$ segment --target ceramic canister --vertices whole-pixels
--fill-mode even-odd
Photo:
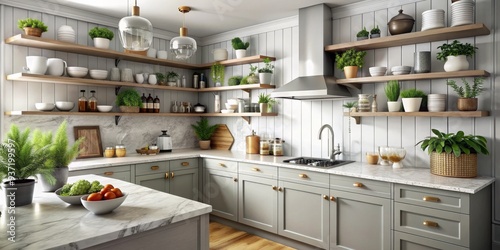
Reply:
[[[414,60],[415,58],[414,67],[414,72],[417,73],[429,73],[431,70],[431,52],[429,51],[420,51],[414,53]]]

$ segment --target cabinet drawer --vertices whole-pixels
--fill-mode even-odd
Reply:
[[[470,248],[466,248],[451,244],[440,241],[433,240],[426,238],[404,233],[398,232],[394,232],[394,250],[434,250],[438,249],[447,250],[466,250]]]
[[[180,170],[190,168],[197,168],[198,166],[198,158],[192,158],[188,159],[174,160],[170,161],[170,171]]]
[[[468,194],[462,193],[443,190],[439,190],[421,187],[408,186],[404,185],[396,184],[395,187],[395,193],[394,198],[396,202],[399,202],[440,209],[449,211],[462,213],[469,214],[469,207],[470,199]]]
[[[131,168],[130,165],[125,165],[123,166],[118,166],[108,167],[98,168],[83,170],[70,171],[68,176],[73,176],[89,174],[93,174],[105,176],[109,176],[119,172],[128,172],[130,176],[130,172]]]
[[[391,192],[391,185],[390,183],[378,181],[359,178],[343,176],[334,175],[330,175],[330,188],[340,190],[357,193],[387,198],[390,198]]]
[[[270,166],[258,164],[243,163],[239,163],[239,173],[257,176],[272,178],[277,178],[278,172],[277,167]]]
[[[307,185],[311,185],[329,188],[329,174],[315,172],[303,170],[283,168],[279,168],[279,178],[282,182],[282,180],[298,183]]]
[[[204,167],[207,168],[216,170],[220,170],[233,172],[237,172],[238,168],[238,163],[233,161],[222,160],[216,159],[204,159]]]
[[[168,168],[169,166],[167,161],[163,161],[159,162],[153,162],[138,164],[135,165],[136,169],[136,176],[148,174],[163,173],[168,172]]]
[[[394,210],[395,212],[395,230],[438,240],[462,246],[468,246],[470,241],[469,236],[470,232],[469,223],[469,216],[463,214],[422,207],[399,203],[396,202]]]

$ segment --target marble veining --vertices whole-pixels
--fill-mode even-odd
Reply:
[[[80,179],[97,180],[105,184],[109,183],[129,194],[122,205],[109,214],[101,215],[95,215],[87,210],[82,206],[69,205],[60,200],[54,193],[47,193],[36,190],[34,199],[31,205],[16,208],[16,243],[12,242],[3,237],[0,241],[0,249],[81,249],[124,237],[203,215],[211,212],[211,206],[130,183],[110,178],[93,175],[84,175],[69,178],[70,183]],[[7,210],[4,206],[0,220],[0,231],[7,232]],[[4,237],[8,236],[3,232]]]

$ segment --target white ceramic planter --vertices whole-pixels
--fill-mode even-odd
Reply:
[[[96,48],[104,49],[108,49],[110,44],[110,40],[105,38],[94,38],[93,41]]]
[[[444,65],[444,70],[447,72],[460,71],[469,69],[469,64],[465,55],[461,55],[457,56],[448,56],[445,64]]]
[[[389,113],[390,112],[399,112],[401,108],[401,104],[400,101],[392,102],[394,101],[388,101],[387,104]]]
[[[227,60],[228,58],[228,51],[224,48],[217,48],[219,49],[214,49],[212,52],[214,59],[214,61],[218,61]]]
[[[261,84],[270,84],[272,79],[272,73],[259,73],[259,80]]]
[[[246,57],[246,50],[244,49],[237,49],[239,50],[235,50],[236,58],[238,59]]]
[[[422,100],[422,98],[402,98],[403,106],[405,110],[405,112],[417,112],[419,111]]]

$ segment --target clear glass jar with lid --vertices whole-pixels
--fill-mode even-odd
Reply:
[[[91,97],[89,97],[88,102],[88,111],[93,112],[97,112],[97,98],[95,96],[95,90],[91,90]]]
[[[78,100],[78,111],[81,112],[86,112],[87,110],[87,98],[85,96],[85,90],[80,90],[81,94],[81,95]]]
[[[116,157],[125,157],[126,155],[126,147],[122,144],[120,144],[115,147],[115,153]]]
[[[273,155],[278,156],[283,156],[283,141],[279,138],[275,138],[273,145]]]
[[[104,155],[106,158],[110,158],[114,157],[115,153],[115,148],[111,146],[109,146],[105,148]]]
[[[359,97],[358,102],[358,111],[361,112],[370,112],[371,110],[371,104],[369,99],[370,95],[368,94],[359,94],[358,97]]]

